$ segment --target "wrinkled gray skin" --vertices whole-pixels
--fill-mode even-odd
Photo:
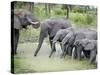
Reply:
[[[59,29],[64,29],[70,27],[71,27],[71,25],[68,20],[61,18],[50,18],[52,19],[48,19],[41,23],[41,29],[40,33],[39,42],[38,46],[34,54],[34,56],[37,56],[37,54],[39,51],[42,45],[44,38],[48,37],[46,36],[49,35],[49,39],[51,47],[52,47],[52,41],[54,37]],[[55,46],[54,47],[54,51],[56,51]]]
[[[97,40],[92,40],[86,39],[82,39],[80,40],[76,40],[74,44],[75,44],[76,47],[77,45],[77,56],[80,61],[81,59],[81,54],[83,50],[85,56],[87,56],[86,52],[88,51],[89,53],[89,61],[90,63],[94,63],[96,61],[97,47]]]
[[[72,48],[73,50],[75,40],[83,39],[86,38],[93,39],[97,39],[97,32],[89,29],[84,28],[86,29],[82,28],[78,29],[70,28],[66,28],[68,29],[63,29],[59,30],[53,40],[52,51],[53,52],[55,43],[58,41],[62,42],[61,43],[62,52],[62,56],[64,56],[64,58],[67,53],[71,56],[72,54]],[[50,58],[52,54],[52,53],[51,53]],[[62,37],[63,37],[63,38],[62,39]]]
[[[73,28],[71,27],[70,28],[66,28],[66,29],[60,29],[56,34],[53,40],[52,51],[49,57],[51,57],[54,51],[54,47],[57,41],[62,42],[60,44],[61,45],[61,48],[63,53],[65,51],[66,44],[70,44],[73,43],[73,39],[75,38],[71,36],[75,34],[73,34]],[[70,32],[70,35],[69,35]],[[67,38],[66,37],[67,37]],[[66,38],[66,39],[65,39]],[[70,39],[70,40],[69,40]],[[67,42],[66,42],[67,41]]]
[[[62,56],[61,57],[65,56],[64,57],[65,57],[66,54],[69,53],[69,55],[71,55],[74,41],[75,39],[75,32],[76,30],[74,28],[70,27],[71,28],[61,29],[59,30],[53,40],[52,51],[50,55],[50,57],[51,57],[54,51],[54,46],[57,41],[62,42],[60,43],[62,51]]]
[[[13,55],[17,53],[17,48],[19,37],[19,30],[23,29],[21,28],[25,28],[29,25],[31,25],[35,28],[38,28],[40,25],[38,20],[34,18],[30,12],[22,9],[17,10],[16,8],[16,10],[12,10],[11,15],[11,25],[12,23],[11,27],[12,41],[12,50],[11,51],[12,55]]]
[[[78,37],[76,36],[76,38],[75,41],[77,41],[77,40],[81,40],[81,39],[90,39],[90,40],[97,40],[97,31],[94,30],[91,30],[91,29],[83,29],[78,31],[78,33],[80,32],[81,33],[82,32],[84,35],[80,35]],[[77,57],[77,46],[75,44],[74,47],[75,47],[75,50],[74,50],[74,58],[76,58]],[[84,51],[85,54],[85,57],[89,58],[90,51]],[[81,36],[84,36],[84,38],[82,38]],[[78,37],[81,37],[81,38],[78,38]]]

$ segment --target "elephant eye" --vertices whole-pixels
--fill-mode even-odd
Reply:
[[[82,44],[79,44],[79,46],[82,46]]]
[[[25,13],[24,18],[27,18],[28,15],[26,14]]]

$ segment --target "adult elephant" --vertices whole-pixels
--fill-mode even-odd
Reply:
[[[50,58],[51,56],[54,51],[54,46],[56,42],[56,41],[60,41],[61,43],[61,47],[63,52],[62,55],[63,56],[65,57],[67,53],[70,55],[72,55],[72,52],[74,45],[75,40],[84,39],[84,38],[95,39],[93,40],[97,39],[97,32],[93,30],[84,28],[77,29],[70,27],[72,28],[63,29],[59,30],[53,40],[52,52],[51,53]],[[62,39],[62,37],[63,37],[63,38]]]
[[[83,39],[79,40],[76,40],[74,44],[77,48],[77,56],[79,60],[81,60],[81,56],[82,50],[83,52],[86,57],[89,56],[89,61],[90,63],[94,63],[96,61],[97,47],[97,40]],[[88,55],[87,53],[88,51]]]
[[[40,25],[39,21],[35,18],[32,16],[32,13],[26,10],[22,9],[14,9],[16,10],[11,10],[11,40],[12,38],[11,44],[12,48],[11,53],[13,55],[17,53],[17,48],[19,37],[19,30],[23,29],[21,28],[25,28],[29,25],[31,25],[35,28],[38,28]]]
[[[41,23],[41,29],[40,33],[39,42],[38,46],[34,54],[34,56],[37,56],[37,54],[39,51],[43,42],[44,38],[48,36],[46,35],[49,35],[49,39],[51,47],[52,47],[52,41],[54,37],[59,29],[64,29],[70,27],[71,27],[71,25],[69,21],[65,19],[61,18],[50,18],[52,19],[48,19]],[[56,52],[55,46],[54,49]]]

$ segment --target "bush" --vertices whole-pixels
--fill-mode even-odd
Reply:
[[[65,15],[66,13],[66,11],[59,8],[58,8],[54,10],[56,16],[57,15]]]
[[[27,30],[24,29],[20,31],[20,36],[19,41],[20,43],[29,42],[38,42],[40,29],[35,29],[30,26],[29,26]]]
[[[86,16],[87,24],[91,24],[93,22],[94,18],[94,16],[90,14],[87,14]]]
[[[87,23],[85,22],[86,20],[85,21],[86,15],[84,14],[85,15],[78,13],[71,13],[70,18],[70,20],[76,23],[83,24]]]
[[[80,13],[71,13],[70,16],[70,20],[77,25],[84,26],[84,27],[87,26],[97,26],[95,25],[96,23],[96,16],[91,14],[85,13],[84,14]]]

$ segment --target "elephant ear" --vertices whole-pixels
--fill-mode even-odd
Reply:
[[[19,19],[18,16],[14,15],[14,29],[21,29],[22,27]]]
[[[22,9],[15,9],[14,12],[14,14],[20,17],[21,18],[23,18],[25,15],[26,11]]]
[[[84,48],[86,50],[92,50],[94,48],[94,44],[90,42],[88,43],[87,44]]]

